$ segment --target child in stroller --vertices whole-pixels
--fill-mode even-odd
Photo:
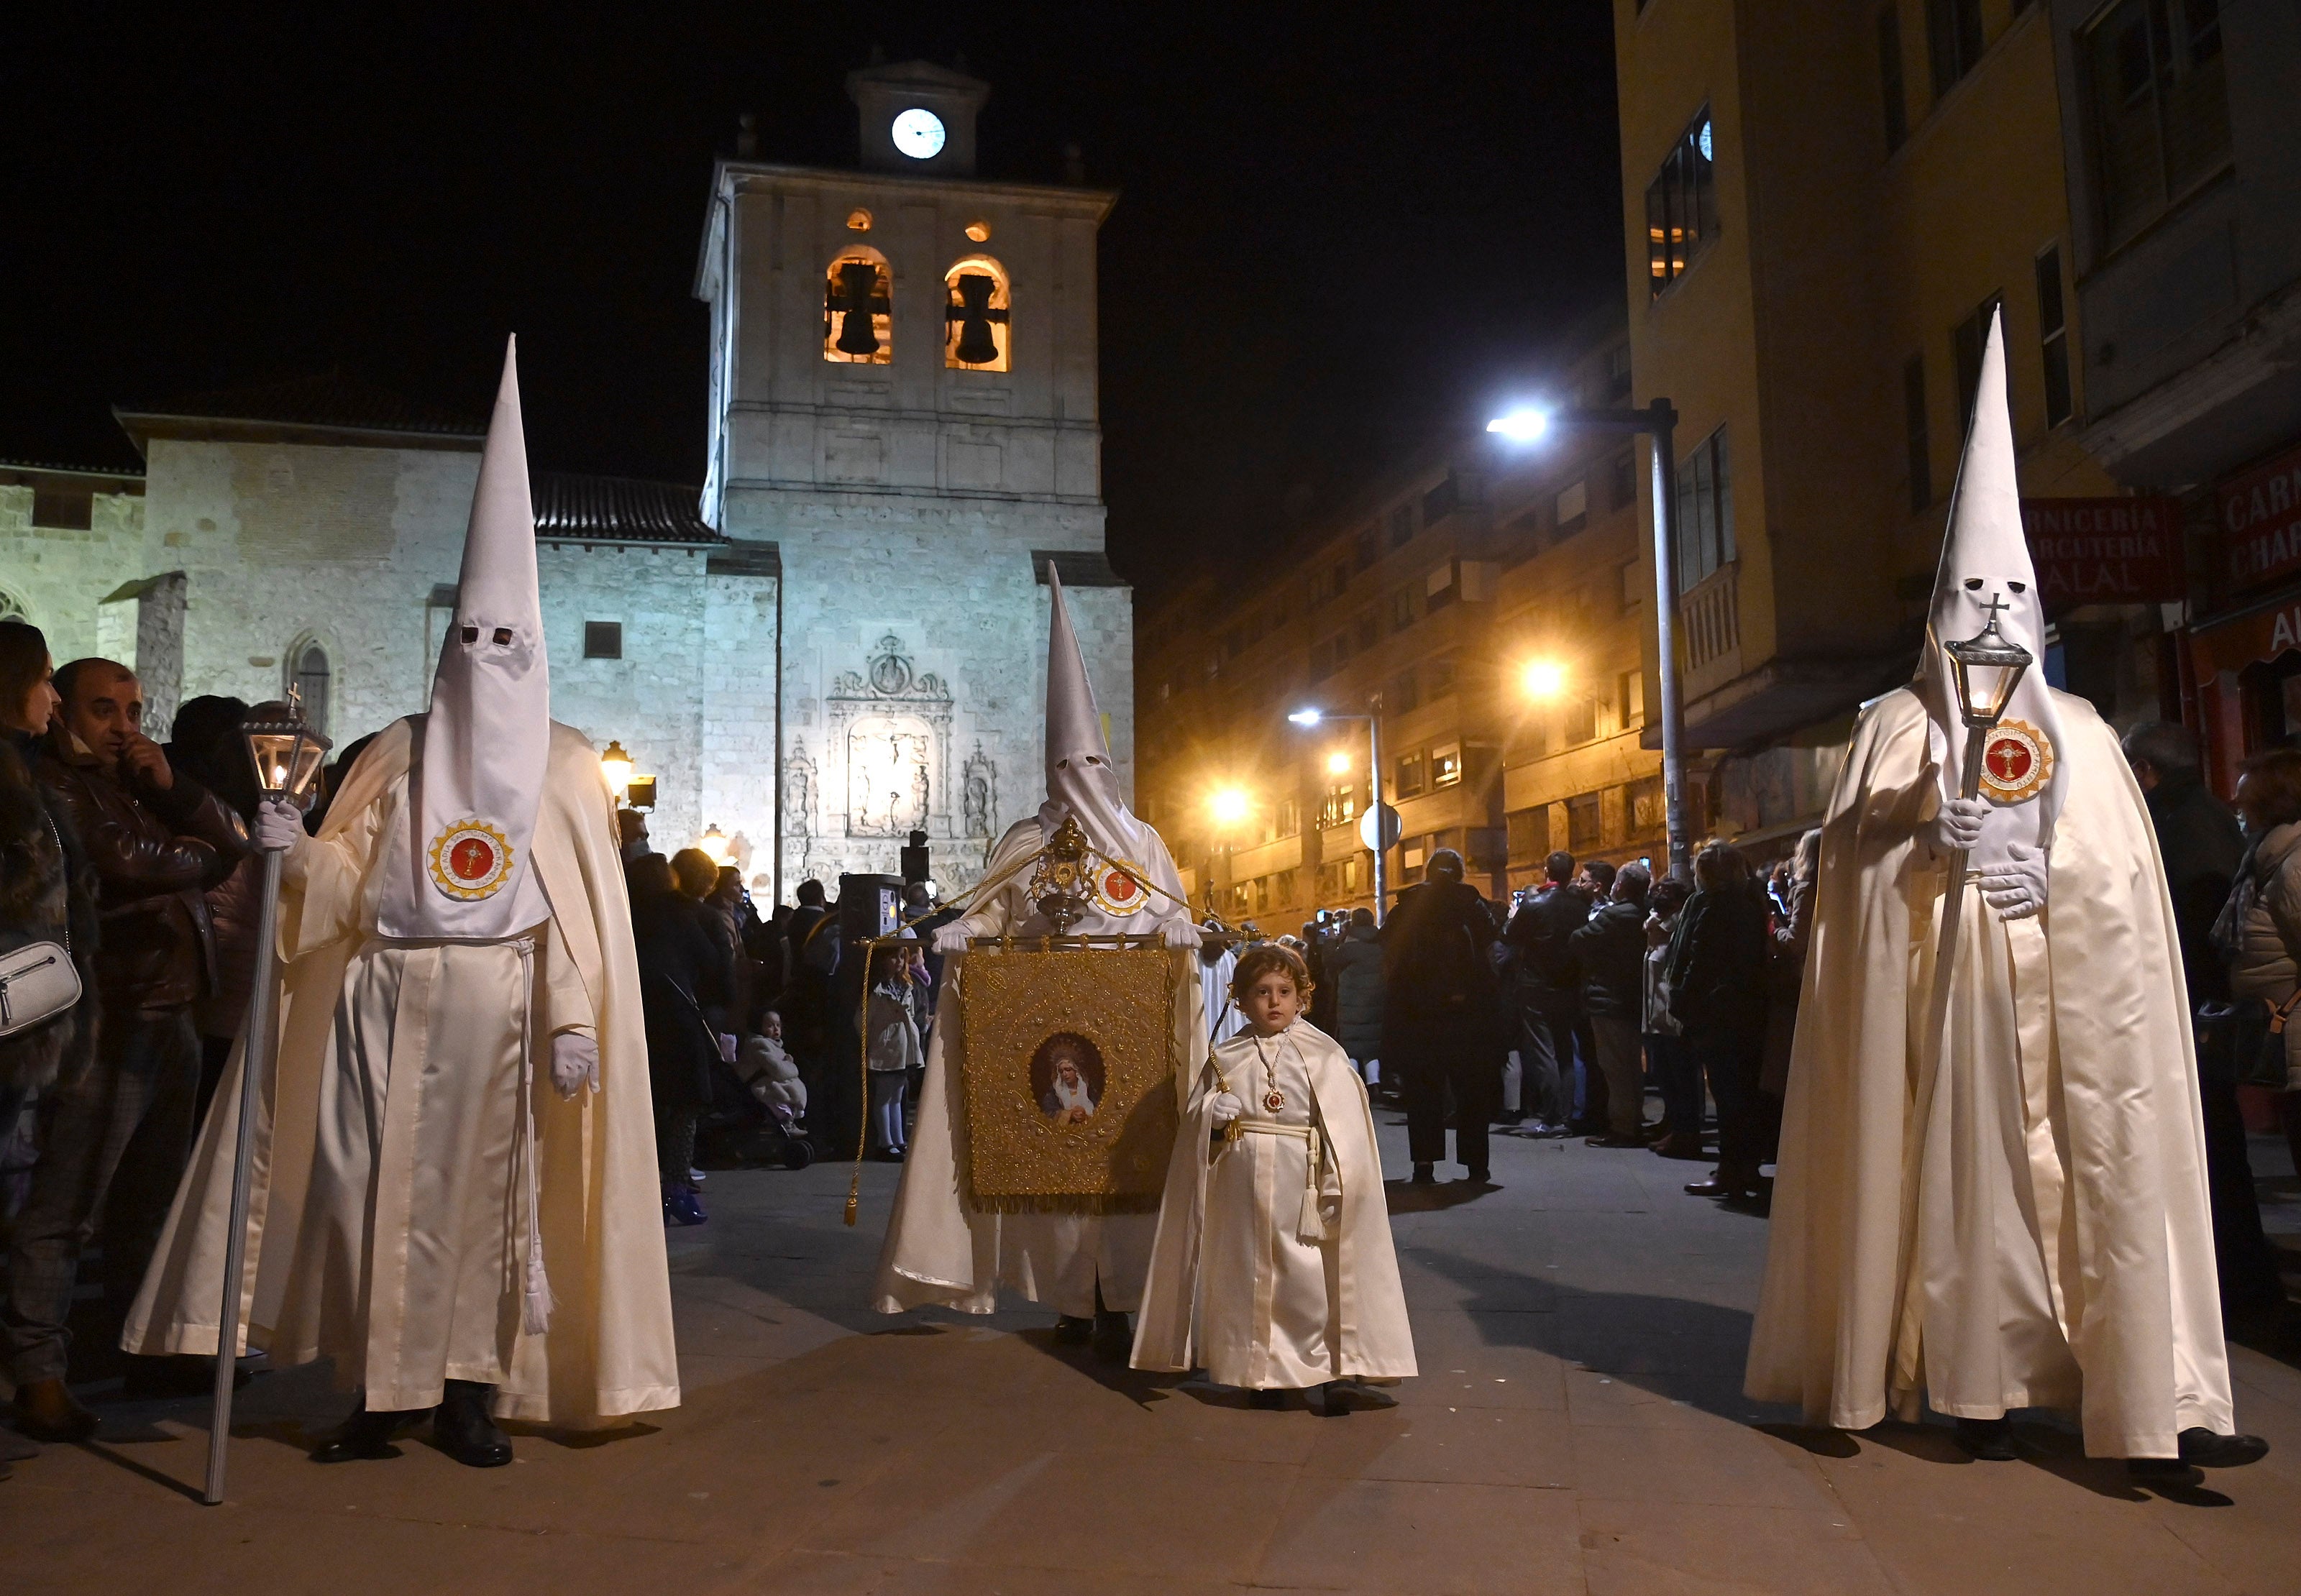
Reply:
[[[814,1152],[803,1125],[807,1092],[796,1064],[783,1047],[781,1016],[772,1009],[762,1015],[759,1032],[743,1039],[732,1065],[722,1067],[734,1090],[717,1093],[722,1107],[714,1116],[721,1135],[741,1164],[773,1163],[791,1169],[802,1169],[813,1161]]]

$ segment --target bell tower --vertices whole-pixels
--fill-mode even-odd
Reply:
[[[695,285],[713,327],[704,519],[740,544],[775,546],[782,606],[774,765],[745,778],[777,796],[778,886],[786,898],[802,878],[894,872],[908,832],[927,831],[936,880],[953,888],[975,880],[992,840],[1040,803],[1049,562],[1058,565],[1124,781],[1131,784],[1132,601],[1105,557],[1097,383],[1097,234],[1117,196],[1080,185],[1000,181],[977,175],[975,124],[991,88],[964,73],[921,61],[866,66],[846,79],[861,132],[857,169],[799,168],[744,155],[718,163]]]

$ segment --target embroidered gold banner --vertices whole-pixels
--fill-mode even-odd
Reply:
[[[1156,1212],[1178,1122],[1174,1084],[1179,1043],[1175,1007],[1181,990],[1178,957],[1165,948],[1039,950],[979,948],[965,957],[958,986],[964,1052],[958,1071],[966,1132],[962,1175],[971,1206],[986,1212]]]

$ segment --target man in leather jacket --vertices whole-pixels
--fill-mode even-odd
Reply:
[[[95,962],[100,1023],[96,1059],[81,1079],[50,1094],[41,1105],[43,1154],[13,1238],[8,1300],[1,1316],[16,1386],[19,1424],[48,1439],[76,1439],[93,1432],[95,1421],[64,1390],[68,1340],[65,1325],[81,1247],[101,1211],[106,1301],[116,1316],[131,1304],[190,1152],[202,1054],[192,1007],[214,984],[213,936],[204,892],[227,878],[248,848],[243,828],[213,795],[172,765],[141,728],[143,692],[135,673],[113,661],[89,657],[55,673],[63,711],[37,773],[52,802],[69,815],[96,877],[101,939]],[[164,1359],[131,1359],[130,1394],[158,1396],[205,1375],[169,1369]]]
[[[1414,1184],[1434,1182],[1434,1165],[1444,1157],[1448,1093],[1453,1098],[1456,1154],[1474,1184],[1490,1182],[1489,1129],[1500,1099],[1503,1038],[1490,952],[1498,932],[1485,900],[1464,881],[1463,858],[1452,848],[1439,848],[1430,857],[1425,882],[1404,890],[1378,935],[1385,955],[1382,1058],[1402,1071]]]

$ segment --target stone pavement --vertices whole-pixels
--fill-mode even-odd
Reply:
[[[1499,1139],[1495,1191],[1391,1189],[1423,1373],[1395,1411],[1337,1417],[1248,1411],[1234,1392],[1107,1370],[1050,1342],[1042,1312],[879,1320],[861,1308],[896,1171],[870,1166],[859,1230],[840,1225],[845,1168],[715,1174],[708,1227],[674,1234],[674,1266],[687,1406],[632,1431],[590,1439],[521,1431],[513,1467],[475,1474],[413,1440],[398,1461],[318,1468],[302,1448],[343,1406],[313,1369],[263,1376],[243,1393],[229,1504],[199,1506],[205,1404],[106,1408],[116,1439],[47,1451],[0,1486],[0,1584],[12,1591],[324,1592],[988,1592],[1183,1596],[1251,1589],[1540,1594],[1545,1592],[2213,1593],[2301,1591],[2301,1373],[2238,1349],[2239,1419],[2276,1444],[2266,1462],[2163,1494],[2135,1489],[2120,1465],[2083,1460],[2073,1434],[2046,1421],[2022,1425],[2023,1462],[1971,1464],[1939,1426],[1891,1426],[1854,1438],[1801,1430],[1737,1395],[1765,1224],[1678,1193],[1693,1166],[1638,1153]],[[1402,1132],[1385,1127],[1393,1173],[1402,1173]]]

